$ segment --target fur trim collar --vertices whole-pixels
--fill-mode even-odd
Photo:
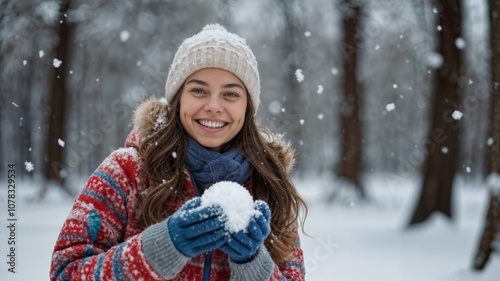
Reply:
[[[166,122],[167,106],[166,102],[155,97],[151,97],[139,104],[134,114],[134,119],[133,119],[136,129],[142,137],[152,135],[158,127],[164,122]],[[286,168],[287,172],[290,173],[295,163],[295,152],[290,142],[284,140],[283,135],[273,133],[269,131],[267,132],[263,132],[264,137],[268,142],[270,146],[274,151],[278,158]]]

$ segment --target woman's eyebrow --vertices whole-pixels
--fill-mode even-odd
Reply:
[[[226,84],[221,87],[224,88],[235,88],[233,87],[242,88],[240,89],[245,90],[240,84],[236,83],[228,83],[230,84]]]
[[[201,84],[199,85],[208,86],[210,85],[208,83],[201,80],[193,79],[190,80],[185,83],[186,85],[192,83]]]
[[[204,86],[208,86],[210,85],[206,82],[201,80],[195,79],[191,79],[185,83],[186,85],[192,83],[198,84]],[[241,85],[237,83],[230,83],[223,85],[222,88],[233,88],[235,87],[240,88],[244,90],[244,87]]]

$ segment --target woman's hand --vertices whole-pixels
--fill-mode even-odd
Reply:
[[[243,263],[251,261],[270,232],[270,216],[271,214],[268,206],[264,201],[257,200],[254,205],[255,208],[258,212],[258,214],[252,217],[246,230],[233,233],[230,233],[230,235],[226,242],[220,247],[221,250],[227,253],[232,260],[237,263]]]
[[[218,205],[204,207],[200,207],[201,203],[200,197],[189,200],[168,219],[167,223],[171,240],[176,249],[185,256],[191,258],[203,252],[207,252],[220,247],[225,243],[228,237],[224,230],[224,220],[222,214],[222,209]]]

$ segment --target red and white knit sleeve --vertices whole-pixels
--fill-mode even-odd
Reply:
[[[60,232],[55,245],[50,272],[51,281],[60,280],[164,280],[154,269],[145,257],[142,246],[141,231],[136,219],[130,219],[137,210],[137,197],[140,192],[137,187],[145,184],[138,182],[141,178],[139,174],[141,162],[135,148],[123,148],[112,153],[98,168],[89,179],[85,187],[75,202],[71,211]]]

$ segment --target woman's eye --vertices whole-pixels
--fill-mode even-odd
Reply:
[[[195,88],[191,90],[193,93],[198,94],[202,94],[204,93],[203,89],[197,88]]]
[[[225,96],[231,98],[239,97],[238,96],[238,94],[233,92],[232,92],[225,93]]]

